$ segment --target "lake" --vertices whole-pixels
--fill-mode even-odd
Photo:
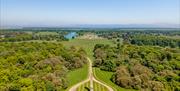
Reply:
[[[71,32],[66,35],[64,37],[68,39],[72,39],[76,37],[77,35],[77,33],[75,32]]]

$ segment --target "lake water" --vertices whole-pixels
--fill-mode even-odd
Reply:
[[[77,34],[76,32],[71,32],[64,36],[65,38],[70,39],[75,38]]]

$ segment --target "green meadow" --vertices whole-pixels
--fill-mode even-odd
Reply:
[[[68,89],[67,90],[77,83],[82,81],[83,80],[87,78],[88,72],[88,65],[84,65],[84,67],[78,69],[68,72],[67,76],[68,82]]]
[[[58,33],[56,32],[51,32],[48,31],[44,32],[39,32],[35,34],[37,35],[58,35]]]
[[[90,82],[85,82],[87,83],[83,84],[82,85],[78,87],[76,91],[89,91],[90,89]]]
[[[97,91],[108,91],[108,89],[104,86],[103,86],[100,84],[94,81],[93,82],[93,87],[94,89],[92,90]]]

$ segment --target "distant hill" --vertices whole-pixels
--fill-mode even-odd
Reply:
[[[66,24],[68,25],[51,26],[38,26],[36,25],[32,26],[34,25],[28,26],[10,26],[12,25],[6,26],[0,26],[0,29],[9,29],[13,28],[18,29],[18,28],[29,29],[53,29],[66,28],[70,29],[70,28],[74,29],[79,28],[180,28],[180,24],[68,24],[70,25]]]

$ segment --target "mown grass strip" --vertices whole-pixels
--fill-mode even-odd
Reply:
[[[69,84],[68,83],[69,87],[65,90],[67,91],[74,85],[77,83],[82,81],[86,79],[88,74],[88,70],[87,72],[88,68],[88,64],[85,65],[81,68],[68,72],[67,77]],[[82,75],[79,74],[80,72],[81,74]]]
[[[89,88],[90,90],[90,82],[87,82],[79,86],[76,90],[77,91],[88,91]]]

